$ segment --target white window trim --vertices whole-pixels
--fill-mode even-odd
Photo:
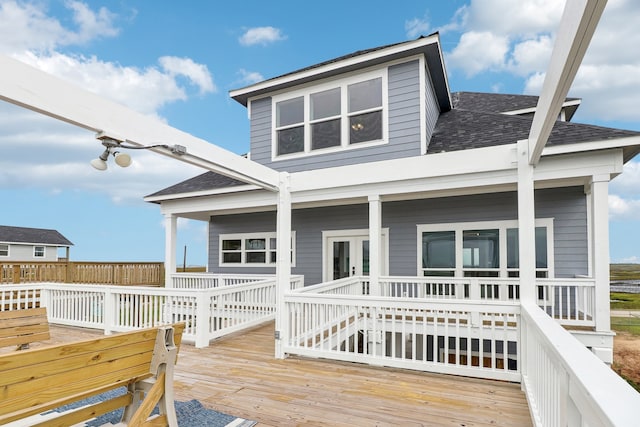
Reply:
[[[423,276],[422,259],[422,232],[455,231],[456,263],[454,277],[464,277],[464,271],[498,271],[498,277],[507,278],[509,271],[514,271],[519,269],[507,269],[507,229],[518,228],[518,220],[505,220],[501,221],[463,222],[454,223],[422,224],[417,224],[417,276]],[[499,229],[499,244],[500,260],[498,269],[489,269],[483,268],[479,269],[467,268],[463,268],[463,245],[462,230],[476,230],[486,229]],[[547,269],[537,269],[535,270],[548,271],[548,278],[555,278],[554,251],[554,218],[541,218],[535,220],[535,227],[546,227],[547,231]],[[429,269],[434,270],[450,271],[453,269]]]
[[[272,97],[272,112],[271,116],[272,124],[271,148],[272,152],[271,157],[272,161],[286,160],[363,148],[387,144],[389,140],[388,133],[388,76],[387,67],[381,68],[364,73],[352,75],[348,77],[333,80],[294,91],[286,92]],[[347,86],[353,84],[381,77],[382,85],[382,139],[380,140],[350,144],[346,125],[342,126],[341,142],[340,146],[311,150],[311,123],[321,120],[310,120],[310,94],[341,87],[341,118],[348,121],[349,114],[347,107]],[[294,98],[304,96],[304,151],[300,152],[281,155],[277,155],[277,139],[276,106],[278,102]],[[365,110],[358,112],[377,111],[378,107],[370,110]]]
[[[0,257],[9,257],[11,252],[11,245],[7,243],[0,243],[0,246],[6,246],[7,248],[7,254],[5,255],[1,255],[0,253]]]
[[[267,267],[276,268],[276,262],[270,262],[269,252],[273,252],[270,248],[265,250],[267,251],[267,262],[263,263],[246,263],[246,256],[245,239],[266,239],[268,245],[269,239],[276,239],[276,232],[256,232],[254,233],[243,233],[221,234],[219,236],[219,256],[218,263],[219,267],[236,267],[263,268]],[[223,240],[241,240],[241,263],[223,263]],[[292,260],[291,267],[296,267],[296,231],[291,231],[291,244]]]
[[[34,245],[33,248],[33,258],[46,258],[46,246],[42,245]],[[36,248],[43,248],[42,252],[42,256],[37,256],[36,253]]]

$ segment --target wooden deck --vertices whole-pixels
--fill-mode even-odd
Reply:
[[[259,426],[329,425],[334,426],[387,426],[391,425],[414,426],[531,426],[531,421],[525,397],[518,384],[425,373],[396,369],[369,367],[357,364],[295,358],[280,360],[274,359],[274,324],[266,325],[216,341],[209,348],[199,349],[185,343],[181,348],[175,375],[176,400],[198,399],[204,406],[232,415],[257,421]],[[82,339],[96,333],[81,329],[51,326],[52,343]]]

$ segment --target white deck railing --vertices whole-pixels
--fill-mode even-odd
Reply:
[[[366,296],[368,281],[354,277],[294,291],[285,296],[286,315],[288,328],[283,336],[285,353],[314,357],[318,357],[435,372],[512,381],[519,381],[518,351],[519,305],[513,302],[446,300],[419,300],[415,297]]]
[[[249,283],[264,280],[275,279],[275,275],[267,275],[253,274],[245,275],[225,274],[203,273],[173,273],[170,278],[171,287],[178,289],[208,289],[245,283]],[[291,278],[291,288],[296,289],[304,286],[304,276],[300,275],[293,275]]]
[[[521,358],[522,384],[528,400],[532,418],[536,426],[554,427],[567,426],[601,426],[605,427],[638,425],[637,409],[640,408],[640,395],[589,350],[536,305],[523,303],[521,311]]]
[[[495,278],[415,277],[381,277],[380,282],[380,295],[394,297],[424,298],[435,299],[464,299],[490,301],[519,301],[520,285],[518,279]],[[576,326],[595,326],[594,314],[595,308],[595,281],[591,279],[538,279],[536,283],[537,289],[537,303],[546,312],[561,324]],[[333,286],[336,282],[330,282],[329,286]]]
[[[186,342],[193,342],[198,347],[206,347],[211,340],[230,333],[274,319],[276,306],[276,290],[275,279],[271,279],[207,289],[169,289],[165,288],[46,283],[22,285],[3,285],[0,289],[0,311],[21,309],[39,306],[46,307],[50,323],[104,330],[105,334],[183,321],[186,326],[183,336]],[[292,287],[301,282],[301,277],[293,277]]]

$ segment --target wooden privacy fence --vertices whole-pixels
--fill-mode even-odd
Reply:
[[[164,286],[164,264],[160,262],[0,262],[0,283],[5,284],[34,283],[44,282],[119,285],[154,286]]]

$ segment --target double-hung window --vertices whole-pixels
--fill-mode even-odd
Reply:
[[[219,236],[220,246],[220,253],[219,262],[220,266],[275,266],[276,262],[277,246],[276,233],[253,233],[231,234],[222,234]],[[295,262],[295,232],[292,232],[291,258],[293,267]]]
[[[33,256],[36,258],[41,258],[45,257],[45,247],[43,246],[34,246]]]
[[[9,255],[9,245],[7,244],[0,244],[0,257],[8,257]]]
[[[299,91],[274,97],[274,139],[273,158],[316,154],[331,151],[335,151],[385,142],[384,127],[385,100],[383,95],[386,81],[382,72],[368,74],[356,81],[352,78],[335,81]]]

